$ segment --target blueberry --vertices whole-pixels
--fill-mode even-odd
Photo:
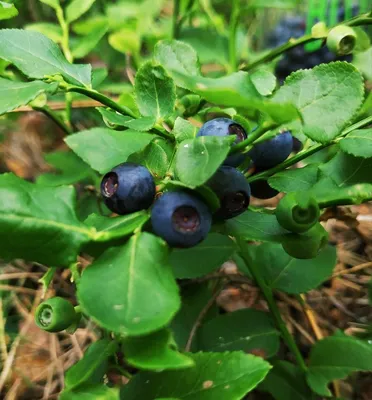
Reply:
[[[312,52],[306,52],[303,44],[294,48],[284,54],[280,61],[276,64],[275,73],[282,84],[285,78],[293,72],[302,69],[308,69],[323,63],[327,63],[338,60],[351,62],[351,56],[337,57],[324,46],[321,48]],[[297,38],[305,34],[306,22],[302,17],[296,16],[290,16],[283,18],[268,36],[268,41],[267,45],[270,47],[277,47],[285,43],[291,38]],[[341,22],[344,18],[344,9],[340,8],[338,16],[338,21]],[[354,16],[358,14],[358,7],[353,7],[353,14]]]
[[[291,133],[288,130],[282,133],[269,140],[255,145],[248,153],[256,167],[268,169],[273,167],[277,165],[286,160],[292,151],[293,145],[293,139]]]
[[[154,200],[155,194],[155,184],[153,178],[148,169],[141,165],[127,162],[119,165],[106,174],[103,178],[101,184],[101,193],[107,207],[114,212],[122,215],[149,208]]]
[[[196,136],[215,136],[224,137],[230,135],[236,135],[236,139],[234,143],[239,143],[247,138],[247,134],[244,128],[233,120],[226,118],[216,118],[207,122],[202,126]],[[242,163],[246,159],[245,155],[241,154],[233,154],[235,155],[228,156],[224,162],[224,166],[225,165],[236,167]]]
[[[279,192],[276,190],[270,187],[266,180],[259,180],[250,183],[251,191],[252,196],[259,199],[269,199],[275,197]]]
[[[170,246],[177,247],[186,248],[194,246],[203,241],[211,229],[212,218],[211,214],[206,204],[198,198],[187,192],[168,192],[162,195],[155,203],[152,209],[151,220],[153,231],[167,242]]]
[[[302,142],[298,139],[295,137],[293,137],[293,152],[297,152],[296,153],[302,150],[303,146]]]
[[[250,186],[242,173],[236,169],[230,166],[221,166],[207,183],[208,186],[215,192],[219,199],[221,204],[220,208],[215,214],[216,218],[227,219],[235,217],[246,211],[249,204],[251,191],[250,190]]]

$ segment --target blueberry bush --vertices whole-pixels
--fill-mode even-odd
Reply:
[[[76,296],[72,302],[60,295],[44,299],[35,311],[35,322],[42,331],[73,333],[89,321],[100,337],[66,373],[61,399],[186,400],[240,400],[252,391],[278,400],[338,397],[338,381],[358,371],[372,371],[372,349],[369,341],[339,331],[314,343],[309,354],[302,353],[276,305],[280,292],[297,300],[306,309],[306,293],[329,279],[336,264],[336,252],[321,221],[327,210],[372,201],[372,91],[372,49],[367,31],[372,21],[372,11],[345,20],[342,11],[335,27],[320,21],[305,35],[304,18],[288,16],[269,32],[268,50],[256,49],[246,36],[244,19],[251,21],[266,8],[284,6],[295,1],[233,1],[221,12],[211,1],[175,0],[170,12],[163,12],[164,0],[108,2],[91,0],[39,0],[36,10],[46,16],[44,22],[28,22],[21,2],[0,1],[0,17],[6,28],[0,30],[0,113],[6,121],[23,105],[45,114],[64,132],[67,149],[47,154],[47,160],[58,172],[41,174],[33,183],[8,172],[0,175],[0,257],[5,260],[22,259],[49,267],[41,281],[47,290],[53,285],[53,276],[69,268]],[[250,308],[223,314],[217,309],[216,298],[233,278],[238,286],[253,281],[267,302],[267,311]],[[95,101],[94,124],[88,129],[80,130],[73,104],[88,98]],[[232,258],[240,271],[234,278],[217,270],[221,265]],[[280,194],[277,208],[251,205],[251,198],[268,199]],[[322,48],[309,53],[303,45],[320,41]],[[49,106],[54,98],[65,104],[59,112]],[[109,378],[108,372],[115,370],[127,383]],[[88,199],[80,188],[89,186]],[[81,256],[90,261],[82,266]],[[106,63],[97,67],[97,58]]]

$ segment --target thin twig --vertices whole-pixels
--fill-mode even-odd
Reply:
[[[191,350],[191,347],[193,339],[198,329],[207,313],[214,303],[220,293],[220,290],[216,290],[216,291],[200,312],[191,330],[185,347],[185,351],[188,352]]]
[[[1,354],[1,358],[4,365],[8,355],[6,343],[5,330],[5,325],[6,319],[5,321],[3,310],[3,300],[1,296],[0,297],[0,338]]]
[[[6,285],[0,284],[0,290],[8,291],[12,291],[27,294],[34,295],[36,291],[36,290],[28,288],[12,286],[10,285]]]
[[[345,269],[335,273],[328,279],[330,279],[343,275],[347,275],[352,274],[358,271],[372,267],[372,262],[367,262],[353,267],[351,268]]]
[[[321,340],[323,338],[323,334],[321,330],[320,329],[313,311],[306,301],[306,296],[303,294],[301,294],[298,299],[306,316],[313,331],[317,340]]]
[[[90,108],[101,107],[104,105],[100,102],[95,100],[81,100],[77,101],[73,101],[72,108],[77,108],[75,109],[84,108]],[[48,107],[52,110],[56,111],[65,109],[65,102],[48,102]],[[30,112],[35,111],[32,107],[28,106],[22,106],[12,111],[10,111],[14,113],[19,112]]]
[[[44,274],[40,273],[22,272],[21,272],[17,272],[13,273],[8,273],[0,274],[0,281],[16,279],[31,278],[38,278]]]
[[[6,361],[3,366],[3,369],[0,376],[0,393],[1,393],[7,381],[9,373],[11,372],[11,368],[19,345],[21,340],[26,334],[33,322],[33,318],[31,316],[36,307],[40,300],[41,295],[40,290],[36,295],[34,299],[31,315],[22,328],[19,334],[13,342],[9,353]]]
[[[315,342],[314,338],[298,323],[289,315],[286,315],[285,318],[286,319],[295,327],[310,344],[314,344]]]

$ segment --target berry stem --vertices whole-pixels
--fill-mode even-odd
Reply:
[[[98,101],[104,105],[122,114],[122,115],[126,115],[136,119],[136,117],[134,114],[128,107],[122,106],[117,103],[106,96],[94,90],[87,88],[71,85],[67,85],[65,89],[68,92],[74,92],[79,93]]]
[[[288,42],[280,46],[259,58],[253,62],[247,65],[242,65],[240,69],[244,71],[248,71],[252,70],[261,65],[272,61],[283,53],[287,52],[295,47],[321,39],[326,39],[327,35],[326,34],[322,37],[314,37],[313,38],[311,34],[307,34],[297,39],[291,38]],[[358,17],[342,23],[341,25],[353,26],[368,25],[372,25],[372,17],[368,12],[367,14],[363,14]]]
[[[263,277],[261,276],[260,271],[257,267],[254,262],[251,262],[245,251],[245,247],[248,245],[242,240],[238,240],[238,244],[240,248],[240,253],[246,265],[250,271],[253,277],[265,298],[272,316],[277,326],[281,333],[282,337],[285,342],[287,346],[294,356],[299,367],[302,371],[306,373],[307,367],[300,351],[294,339],[288,330],[286,325],[282,318],[278,307],[275,301],[273,293],[270,287],[266,283]]]
[[[236,47],[237,37],[237,30],[239,19],[240,8],[239,5],[240,0],[233,0],[232,4],[232,8],[230,20],[229,41],[229,62],[230,72],[235,72],[237,69],[237,51]]]
[[[291,166],[317,152],[321,150],[334,144],[336,144],[350,133],[371,123],[372,123],[372,116],[370,116],[360,121],[359,121],[345,129],[338,137],[328,143],[320,144],[313,146],[306,150],[301,152],[294,156],[288,159],[282,163],[272,168],[252,176],[247,179],[249,183],[260,180],[265,180],[276,173],[286,169]]]
[[[42,113],[49,117],[52,120],[68,135],[72,133],[71,129],[64,122],[57,114],[46,105],[42,107],[33,106],[32,108],[34,109],[34,110]]]
[[[253,132],[248,135],[248,138],[233,146],[230,150],[229,154],[233,154],[239,152],[244,149],[248,146],[252,144],[264,134],[269,130],[277,128],[279,124],[272,122],[264,122],[262,125]]]
[[[181,26],[180,25],[179,17],[180,11],[180,0],[174,0],[172,24],[172,39],[176,39],[179,37],[180,29]]]
[[[288,51],[297,46],[319,40],[319,38],[313,38],[312,35],[305,35],[297,39],[291,39],[286,43],[278,47],[267,54],[259,58],[255,61],[247,65],[243,65],[240,69],[244,71],[250,71],[263,64],[269,63],[282,54]]]

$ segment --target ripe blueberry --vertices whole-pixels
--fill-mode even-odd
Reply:
[[[155,184],[153,178],[148,169],[141,165],[127,162],[119,165],[106,174],[103,178],[101,184],[101,193],[107,207],[114,212],[122,215],[149,208],[154,200],[155,194]]]
[[[282,133],[267,141],[260,143],[256,144],[248,153],[248,154],[254,163],[256,167],[268,169],[273,167],[277,165],[286,160],[292,151],[293,147],[293,139],[291,133],[288,131]]]
[[[151,220],[153,230],[155,234],[163,238],[170,246],[186,248],[194,246],[204,240],[211,228],[212,217],[207,205],[196,197],[189,193],[188,192],[167,192],[157,199],[152,209]]]
[[[302,69],[311,68],[322,63],[327,63],[338,60],[343,61],[351,61],[350,56],[346,56],[338,57],[326,47],[321,48],[312,52],[307,52],[302,44],[285,53],[277,65],[275,71],[278,78],[281,82],[289,75],[293,72]],[[302,17],[298,17],[288,16],[281,20],[268,37],[267,43],[269,48],[277,47],[287,42],[292,38],[299,38],[305,34],[306,22]],[[344,10],[340,9],[338,17],[339,22],[344,19]],[[354,16],[358,14],[358,9],[354,7],[353,12]]]
[[[244,128],[233,120],[226,118],[216,118],[207,122],[202,126],[196,136],[218,136],[222,137],[230,135],[236,135],[236,139],[234,143],[236,144],[246,139],[247,138],[247,134]],[[228,156],[224,162],[224,166],[225,165],[236,167],[242,163],[245,159],[245,155],[241,154],[234,154],[229,156]]]
[[[235,217],[247,210],[250,200],[250,195],[251,193],[250,186],[242,173],[236,169],[230,166],[221,166],[207,183],[208,186],[215,192],[219,199],[221,204],[220,208],[215,214],[216,217],[223,219],[227,219]]]
[[[269,199],[275,197],[279,192],[276,190],[270,187],[266,180],[259,180],[250,183],[251,191],[253,197],[260,199]]]

